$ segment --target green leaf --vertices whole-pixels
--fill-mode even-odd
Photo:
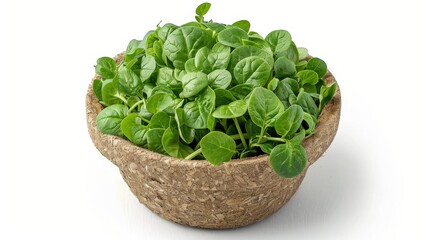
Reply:
[[[232,77],[229,71],[220,69],[216,70],[215,70],[209,74],[208,75],[208,82],[210,86],[214,89],[221,88],[225,89],[229,87],[231,83],[232,79]]]
[[[300,47],[298,49],[297,47],[299,58],[299,60],[305,60],[308,55],[308,50],[306,48]]]
[[[187,126],[186,124],[185,126],[185,119],[186,115],[185,111],[181,108],[177,108],[176,110],[175,108],[175,120],[177,124],[179,135],[182,140],[186,143],[189,144],[194,140],[195,134],[195,129]]]
[[[287,58],[285,57],[281,57],[277,59],[274,64],[274,75],[278,78],[292,77],[296,74],[296,70],[295,63]]]
[[[264,86],[270,77],[271,73],[271,69],[267,62],[261,58],[256,56],[251,56],[253,57],[248,57],[244,59],[237,63],[237,64],[234,68],[234,76],[235,80],[238,84],[247,83],[252,85],[256,87],[260,86]]]
[[[266,142],[257,144],[254,144],[254,146],[256,146],[260,148],[265,154],[271,154],[271,153],[273,149],[276,145],[277,144],[271,141]]]
[[[240,99],[244,99],[251,93],[254,88],[253,85],[245,83],[241,84],[240,84],[233,86],[235,87],[230,88],[229,90],[235,98]]]
[[[296,132],[300,127],[303,119],[303,115],[304,113],[302,108],[298,105],[292,105],[282,113],[276,121],[274,126],[277,133],[278,134],[284,138],[284,137],[288,136],[289,138],[294,136]]]
[[[174,67],[179,69],[184,70],[185,63],[189,58],[193,58],[197,52],[200,48],[205,47],[211,48],[214,44],[214,40],[209,32],[202,29],[202,28],[191,26],[183,26],[185,27],[180,27],[173,31],[167,38],[163,49],[168,59],[173,63]]]
[[[209,133],[202,138],[200,142],[201,149],[204,156],[211,164],[215,165],[219,165],[224,162],[230,161],[232,157],[236,152],[236,146],[235,142],[231,137],[224,133],[218,131],[214,131]]]
[[[205,2],[201,4],[196,8],[196,14],[201,17],[203,17],[209,10],[211,6],[211,4],[207,2]]]
[[[92,86],[93,87],[93,91],[96,97],[101,101],[102,101],[102,89],[103,81],[99,79],[94,79]]]
[[[233,50],[231,53],[228,70],[229,69],[231,73],[237,64],[237,63],[244,59],[248,57],[255,56],[257,56],[261,58],[267,62],[271,69],[274,64],[273,55],[266,51],[265,51],[258,47],[254,46],[240,46]]]
[[[129,62],[134,59],[137,58],[139,58],[144,51],[144,42],[145,41],[141,40],[132,39],[129,43],[125,52],[124,62]]]
[[[149,129],[146,134],[147,138],[147,143],[148,149],[158,153],[165,154],[166,152],[162,144],[162,137],[165,131],[165,129],[161,129],[156,128],[152,129]]]
[[[297,75],[298,76],[300,80],[301,86],[303,86],[306,84],[316,85],[319,80],[319,77],[317,73],[315,71],[311,70],[302,70],[298,72]]]
[[[334,97],[336,92],[336,83],[333,83],[333,84],[327,87],[326,86],[322,86],[320,91],[319,102],[319,115],[323,109],[327,103],[328,104]]]
[[[290,85],[284,80],[283,80],[279,82],[277,88],[273,91],[282,103],[284,106],[286,108],[290,106],[289,99],[290,95],[292,95],[294,94]]]
[[[300,93],[298,95],[296,100],[296,104],[300,105],[304,111],[312,115],[317,116],[318,116],[318,108],[315,102],[309,93],[305,92],[304,89],[301,89]]]
[[[193,152],[193,149],[189,147],[189,146],[182,143],[180,141],[179,135],[177,129],[169,127],[165,131],[162,137],[162,145],[164,149],[170,156],[178,158],[184,158]]]
[[[285,30],[276,30],[271,32],[267,35],[265,39],[272,47],[272,51],[275,53],[279,53],[283,51],[286,51],[290,46],[292,42],[292,39],[290,33]]]
[[[224,45],[227,46],[235,48],[242,46],[243,39],[248,39],[248,37],[247,32],[240,28],[239,27],[231,26],[220,32],[219,33],[217,38],[218,42],[219,42]]]
[[[240,20],[238,21],[233,23],[232,26],[235,26],[240,28],[246,32],[249,32],[250,28],[250,22],[247,20]]]
[[[299,59],[299,55],[298,50],[296,46],[293,41],[292,41],[288,49],[287,50],[276,53],[275,52],[275,56],[278,58],[283,57],[289,58],[288,59],[295,63],[298,63]]]
[[[237,100],[233,102],[232,102],[227,105],[223,105],[215,109],[212,115],[216,118],[225,119],[237,118],[243,115],[247,112],[247,105],[245,101],[243,100]]]
[[[268,90],[273,91],[276,89],[279,83],[279,79],[278,78],[274,78],[268,83],[267,88]]]
[[[306,128],[305,126],[305,131],[306,135],[312,135],[315,131],[316,126],[317,122],[317,118],[315,116],[308,113],[304,112],[303,117],[303,124],[305,121]]]
[[[192,72],[184,75],[181,80],[182,84],[183,90],[180,94],[181,99],[182,98],[188,98],[196,95],[201,91],[208,86],[208,79],[207,75],[201,72]]]
[[[128,95],[134,96],[139,94],[142,92],[143,86],[142,81],[141,83],[140,77],[131,70],[124,67],[120,67],[118,71],[118,76],[119,90],[127,94]]]
[[[273,126],[277,118],[282,114],[284,110],[284,106],[276,95],[272,92],[262,87],[258,87],[253,90],[250,96],[248,107],[249,114],[252,120],[255,124],[263,129],[269,126]]]
[[[156,82],[157,87],[158,86],[166,86],[172,89],[173,90],[181,89],[182,85],[182,83],[174,78],[174,73],[173,69],[165,67],[161,68],[160,67]]]
[[[116,74],[116,64],[114,60],[112,58],[108,57],[102,57],[97,60],[97,65],[95,66],[95,70],[97,74],[99,74],[102,78],[106,79],[110,79],[114,77]]]
[[[219,88],[214,90],[216,96],[215,99],[215,106],[217,107],[222,105],[226,105],[236,100],[237,100],[232,94],[229,90]]]
[[[143,82],[149,79],[156,69],[156,64],[155,59],[151,56],[150,55],[142,57],[141,64],[140,78],[142,82]]]
[[[305,149],[299,144],[292,142],[288,142],[285,144],[280,144],[273,148],[271,152],[269,160],[271,165],[276,173],[282,177],[291,178],[296,176],[300,174],[304,170],[307,163],[307,157]]]
[[[183,108],[185,112],[185,124],[190,127],[196,129],[203,129],[208,127],[209,118],[214,108],[215,104],[215,94],[213,90],[209,87],[207,87],[196,97],[195,101],[188,102]]]
[[[105,134],[118,135],[116,136],[121,135],[121,128],[120,128],[122,120],[127,116],[128,112],[128,107],[124,105],[116,104],[112,105],[105,108],[97,115],[96,120],[97,127],[100,131],[101,132]]]
[[[152,96],[148,99],[146,107],[148,111],[155,114],[156,113],[162,111],[167,108],[171,106],[174,103],[172,98],[169,94],[161,93],[156,93],[158,94],[150,95]]]
[[[117,104],[126,103],[126,101],[123,94],[119,92],[117,85],[110,79],[103,81],[103,83],[101,91],[102,95],[103,103],[108,106],[110,105]]]
[[[323,78],[327,71],[327,66],[325,62],[322,59],[318,58],[311,58],[308,62],[306,68],[306,69],[315,71],[317,73],[319,78]]]
[[[124,118],[121,123],[120,127],[123,134],[132,142],[137,145],[142,145],[146,143],[145,135],[147,131],[147,127],[143,125],[142,125],[140,116],[138,114],[134,113],[133,113]]]
[[[160,111],[162,112],[158,112],[153,115],[149,124],[148,125],[149,128],[152,129],[156,128],[161,129],[167,129],[170,125],[171,118],[167,113]]]
[[[169,34],[171,34],[174,30],[178,28],[179,27],[175,25],[170,23],[166,23],[165,25],[160,28],[159,27],[156,31],[156,33],[161,41],[164,42],[165,42]]]

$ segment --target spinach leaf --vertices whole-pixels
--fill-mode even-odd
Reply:
[[[229,71],[220,69],[219,70],[215,70],[209,74],[208,75],[208,82],[211,88],[212,87],[214,89],[221,88],[225,89],[229,87],[231,83],[232,79],[232,77]]]
[[[209,118],[214,108],[215,104],[215,93],[210,87],[206,87],[196,98],[195,101],[191,101],[184,105],[183,109],[185,112],[185,124],[190,127],[196,129],[203,129],[208,127],[210,119]]]
[[[249,32],[250,28],[250,24],[251,25],[249,21],[245,20],[240,20],[235,22],[231,25],[234,26],[238,27],[240,28],[246,32]]]
[[[148,99],[146,107],[148,111],[154,114],[164,110],[167,108],[172,106],[174,102],[173,101],[172,97],[168,94],[164,93],[158,93],[153,95]]]
[[[147,131],[147,127],[143,125],[142,126],[142,121],[140,116],[138,114],[134,113],[129,115],[123,119],[120,125],[120,128],[122,132],[129,140],[135,144],[140,146],[144,145],[146,141],[145,136],[145,135]]]
[[[142,57],[141,64],[140,78],[142,82],[143,82],[149,79],[156,69],[156,64],[155,59],[151,56],[150,55]]]
[[[194,140],[195,134],[195,129],[187,126],[186,124],[185,126],[185,112],[182,108],[179,108],[175,109],[175,121],[176,121],[179,134],[180,138],[186,143],[189,144]]]
[[[312,70],[316,72],[317,73],[319,78],[323,78],[327,71],[327,66],[325,62],[319,58],[314,57],[316,58],[311,58],[308,62],[306,67],[308,70]]]
[[[201,150],[204,156],[208,161],[214,165],[220,165],[221,163],[229,161],[236,152],[236,146],[235,142],[231,137],[224,133],[218,131],[214,131],[209,133],[202,138],[200,142]]]
[[[132,71],[132,70],[125,67],[121,66],[118,71],[118,78],[119,90],[124,93],[128,95],[135,96],[141,93],[143,88],[143,85],[141,81],[139,76]]]
[[[256,87],[264,86],[268,80],[271,74],[271,69],[267,62],[261,58],[256,56],[251,56],[253,57],[248,57],[244,59],[237,63],[237,64],[234,68],[234,77],[235,81],[239,84],[246,83],[250,84]]]
[[[102,101],[102,89],[103,81],[99,79],[94,79],[93,83],[92,84],[93,90],[96,97],[101,101]]]
[[[278,98],[274,93],[262,87],[258,87],[253,90],[250,96],[248,107],[248,112],[249,110],[250,117],[255,124],[263,129],[270,126],[273,126],[277,118],[282,114],[284,110],[284,106]]]
[[[95,66],[95,70],[97,74],[99,74],[102,78],[106,79],[110,79],[114,77],[116,74],[116,64],[114,60],[112,58],[108,57],[102,57],[97,60],[97,65]]]
[[[239,47],[243,45],[243,39],[248,39],[248,37],[247,32],[242,29],[238,27],[232,26],[231,26],[222,31],[218,33],[217,41],[224,45],[235,48]]]
[[[217,107],[222,105],[226,105],[236,100],[237,100],[232,94],[229,90],[228,90],[220,88],[214,90],[215,94],[215,106]]]
[[[159,69],[159,72],[157,77],[156,84],[159,86],[166,86],[174,90],[181,89],[181,87],[182,83],[174,78],[174,73],[173,69],[167,67],[163,67]]]
[[[240,99],[244,99],[251,93],[254,88],[253,85],[246,83],[242,83],[244,84],[240,84],[233,86],[235,87],[230,88],[229,90],[235,98]]]
[[[178,158],[184,158],[193,152],[193,149],[186,145],[180,142],[179,134],[176,128],[172,127],[168,127],[170,128],[167,128],[162,136],[162,145],[164,149],[170,156]]]
[[[305,84],[316,85],[319,80],[318,74],[314,71],[310,70],[301,70],[303,71],[299,71],[297,74],[300,80],[301,86],[304,86]]]
[[[127,102],[125,98],[124,94],[119,91],[117,84],[114,83],[113,80],[109,79],[104,81],[103,82],[101,92],[103,103],[104,104],[108,106],[115,104],[120,104],[122,103],[126,104]]]
[[[278,145],[272,149],[269,159],[271,165],[276,173],[281,176],[289,178],[294,177],[300,174],[304,169],[307,163],[307,157],[306,152],[303,146],[299,144],[292,142],[286,142],[288,143]]]
[[[301,89],[300,93],[298,95],[296,100],[296,104],[300,105],[304,111],[308,113],[317,117],[318,115],[318,108],[315,102],[309,93],[305,92],[304,89]]]
[[[129,43],[125,52],[124,62],[129,62],[136,58],[141,57],[144,51],[144,41],[140,40],[132,39]]]
[[[327,86],[322,86],[320,92],[319,101],[319,103],[320,101],[318,111],[319,113],[319,115],[325,106],[327,104],[334,98],[336,91],[336,83],[333,83],[332,85],[325,87]]]
[[[149,124],[148,123],[148,128],[151,129],[157,128],[160,129],[167,129],[170,125],[171,118],[167,113],[160,111],[162,112],[158,112],[153,115]]]
[[[239,117],[245,114],[247,110],[247,105],[245,101],[243,100],[237,100],[232,102],[227,105],[223,105],[215,109],[213,113],[213,117],[218,118],[226,119]]]
[[[281,57],[277,59],[274,64],[274,75],[278,78],[292,77],[296,74],[296,70],[295,63],[287,58],[285,57]]]
[[[270,43],[272,47],[272,51],[276,54],[287,50],[290,46],[292,42],[292,40],[291,36],[289,32],[285,30],[276,30],[271,32],[266,36],[265,40],[269,43]]]
[[[205,2],[201,4],[196,8],[196,14],[201,17],[203,17],[209,10],[211,6],[211,4],[207,2]]]
[[[149,129],[146,134],[147,139],[147,143],[148,149],[158,153],[165,154],[166,152],[163,146],[162,141],[162,137],[165,131],[165,129],[153,128],[154,129]]]
[[[211,35],[206,31],[200,28],[192,26],[184,26],[178,28],[171,33],[167,38],[163,46],[163,49],[167,57],[173,64],[175,68],[184,69],[185,62],[190,58],[193,58],[197,52],[200,48],[205,47],[212,48],[214,41]]]
[[[289,136],[289,137],[295,135],[296,132],[300,127],[303,120],[303,115],[304,113],[302,108],[298,105],[292,105],[282,113],[276,121],[274,126],[277,133],[284,138],[284,137]]]
[[[201,91],[208,86],[209,82],[207,75],[201,72],[192,72],[184,75],[181,80],[182,84],[183,90],[180,94],[181,99],[182,98],[188,98],[196,95]]]
[[[269,52],[265,51],[258,47],[254,46],[241,46],[234,49],[231,53],[230,60],[228,69],[231,73],[238,62],[239,62],[245,58],[253,56],[257,56],[261,58],[267,62],[271,68],[274,64],[273,56]]]
[[[128,107],[120,104],[114,104],[116,105],[112,105],[105,108],[97,115],[96,120],[97,127],[100,131],[101,132],[105,134],[117,135],[118,136],[122,134],[121,129],[121,123],[123,119],[127,116],[128,112]]]
[[[317,122],[317,120],[316,116],[310,114],[306,112],[304,112],[303,117],[303,123],[307,124],[306,125],[304,129],[307,136],[312,135],[315,131],[316,126]]]

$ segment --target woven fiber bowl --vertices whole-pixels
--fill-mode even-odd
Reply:
[[[92,84],[90,84],[86,98],[87,123],[90,136],[97,149],[108,159],[118,167],[125,181],[139,201],[152,211],[166,219],[179,223],[195,227],[217,229],[236,228],[257,222],[262,220],[279,210],[295,193],[302,181],[309,166],[317,160],[327,149],[336,134],[340,117],[341,96],[338,88],[337,92],[332,102],[326,106],[320,116],[315,134],[303,142],[308,158],[308,163],[304,171],[296,177],[287,179],[277,176],[270,166],[267,155],[242,159],[233,160],[215,167],[206,161],[199,160],[183,160],[156,153],[137,146],[119,137],[103,134],[96,127],[96,117],[102,108],[92,90]],[[329,84],[336,80],[329,71],[324,77]]]

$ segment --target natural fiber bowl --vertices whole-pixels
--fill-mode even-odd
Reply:
[[[303,142],[308,158],[307,166],[301,174],[293,178],[287,178],[279,177],[272,169],[269,163],[267,155],[242,159],[235,159],[216,167],[203,160],[187,160],[179,159],[160,154],[137,146],[122,138],[101,133],[96,127],[96,116],[103,108],[94,94],[91,82],[86,97],[86,105],[87,121],[89,133],[97,149],[108,159],[118,167],[125,181],[139,201],[151,210],[162,217],[175,222],[195,227],[217,229],[236,228],[257,222],[262,220],[279,210],[293,195],[297,190],[303,179],[309,166],[317,160],[327,149],[333,140],[337,130],[340,118],[341,96],[338,88],[335,96],[331,103],[326,105],[319,118],[315,133]],[[336,80],[329,71],[324,78],[329,84]],[[117,61],[123,56],[119,55],[115,57]]]

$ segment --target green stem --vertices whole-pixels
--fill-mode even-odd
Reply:
[[[139,105],[146,102],[145,101],[144,99],[141,100],[132,105],[128,111],[128,114],[130,114],[132,110],[133,110]]]
[[[198,155],[202,152],[201,148],[198,149],[189,155],[185,157],[186,160],[190,160],[197,156]]]
[[[272,137],[263,136],[263,138],[267,140],[280,142],[285,143],[288,141],[282,138]]]
[[[127,105],[127,101],[124,97],[119,94],[115,94],[114,96],[119,99],[123,101],[125,105]]]
[[[239,124],[237,120],[237,118],[233,118],[233,120],[241,140],[245,149],[249,148],[248,147],[247,143],[244,137]]]
[[[240,140],[241,138],[242,137],[238,134],[233,134],[235,135],[231,135],[229,136],[235,140]],[[248,137],[250,136],[246,133],[243,133],[242,136],[246,139],[250,138]]]
[[[258,141],[257,140],[257,144],[259,144],[261,142],[265,132],[265,127],[262,127],[261,130]]]

